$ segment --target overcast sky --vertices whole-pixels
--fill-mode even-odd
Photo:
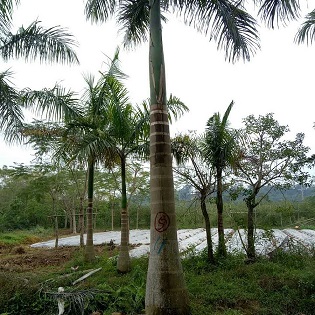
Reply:
[[[251,114],[258,116],[272,112],[280,124],[289,125],[293,138],[298,131],[306,134],[305,143],[315,152],[313,123],[315,122],[314,76],[315,62],[315,46],[297,45],[292,41],[302,20],[293,22],[287,27],[269,31],[264,26],[260,26],[261,50],[257,52],[250,62],[240,61],[232,65],[224,60],[224,51],[218,51],[215,42],[209,42],[208,38],[182,23],[179,19],[170,16],[168,22],[163,28],[164,49],[166,68],[167,92],[179,96],[191,110],[170,128],[173,134],[190,130],[204,131],[206,120],[216,112],[223,113],[233,99],[235,104],[230,115],[231,127],[241,127],[242,119]],[[118,28],[113,21],[102,25],[92,25],[86,21],[83,13],[84,7],[83,1],[73,0],[57,0],[53,1],[25,0],[15,13],[14,20],[16,27],[22,25],[27,26],[36,19],[40,20],[45,27],[60,25],[69,29],[79,43],[77,50],[81,66],[27,64],[22,61],[1,62],[0,72],[10,68],[15,73],[13,81],[18,88],[29,87],[33,89],[52,87],[57,82],[79,93],[84,87],[83,74],[89,73],[96,75],[99,70],[104,69],[105,55],[112,57],[117,46],[121,45],[122,35],[118,35]],[[131,51],[120,50],[121,69],[130,77],[126,82],[133,104],[139,103],[149,96],[148,71],[148,42]],[[28,148],[17,146],[6,146],[1,140],[0,145],[0,165],[11,165],[15,162],[28,164],[32,158],[32,151]],[[303,14],[315,9],[315,0],[302,1],[305,5]]]

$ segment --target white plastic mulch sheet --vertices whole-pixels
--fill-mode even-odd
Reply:
[[[255,232],[255,246],[257,255],[267,255],[279,247],[285,250],[290,250],[300,248],[312,251],[315,247],[315,231],[307,229],[303,230],[291,229],[278,230],[280,229],[265,230],[257,229]],[[207,244],[206,236],[206,232],[204,228],[186,229],[178,230],[178,234],[179,248],[180,252],[186,252],[192,250],[199,252],[206,248]],[[130,257],[138,257],[149,254],[150,248],[150,230],[131,230],[129,240],[133,247],[130,251]],[[245,253],[245,247],[247,243],[247,232],[242,229],[238,230],[228,229],[224,229],[227,251],[233,253],[238,252]],[[103,244],[107,244],[111,242],[117,245],[120,245],[120,231],[106,231],[108,232],[94,233],[93,238],[94,245]],[[79,246],[79,235],[64,238],[60,238],[58,242],[59,246]],[[51,240],[46,242],[36,243],[30,247],[46,247],[53,248],[55,245],[55,240]],[[211,233],[213,246],[214,250],[218,244],[218,234],[216,228],[212,228]]]

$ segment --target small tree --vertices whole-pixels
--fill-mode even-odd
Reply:
[[[215,262],[212,243],[210,217],[207,210],[206,201],[209,195],[214,192],[215,188],[214,169],[206,163],[206,161],[200,146],[200,142],[201,138],[194,135],[177,135],[172,141],[172,150],[178,166],[173,168],[175,173],[177,173],[187,184],[187,182],[199,193],[198,195],[200,202],[200,206],[205,222],[207,242],[208,259],[211,264]]]
[[[288,126],[281,126],[274,118],[272,112],[263,116],[255,117],[251,114],[243,120],[245,126],[244,130],[249,137],[247,143],[243,145],[240,153],[241,157],[237,164],[237,180],[242,184],[244,199],[248,210],[247,221],[248,228],[247,243],[247,256],[249,260],[255,260],[254,229],[254,210],[268,194],[272,188],[283,189],[290,187],[297,183],[301,184],[307,182],[308,174],[303,169],[307,160],[306,154],[310,149],[303,145],[304,134],[298,133],[293,141],[284,139],[284,137],[289,130]],[[263,194],[259,195],[261,188],[268,186],[270,189]]]
[[[229,127],[228,118],[234,103],[233,100],[228,107],[222,119],[219,113],[214,114],[207,122],[206,133],[203,146],[203,153],[207,162],[215,169],[216,185],[216,201],[218,220],[218,235],[219,239],[218,246],[218,256],[225,257],[227,253],[225,243],[223,217],[223,183],[224,171],[235,163],[237,147],[237,139],[240,135],[235,130]]]

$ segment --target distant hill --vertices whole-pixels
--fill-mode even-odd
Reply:
[[[302,201],[306,198],[315,196],[315,186],[309,187],[302,187],[298,185],[297,186],[284,190],[279,190],[272,188],[267,197],[266,200],[273,201],[281,201],[285,200],[290,201],[296,201],[294,202]],[[196,194],[190,185],[185,185],[184,187],[176,191],[177,198],[180,200],[185,200],[189,201],[195,198]],[[263,187],[258,195],[263,195],[270,190],[270,187]],[[230,200],[229,194],[226,191],[224,194],[225,200]],[[243,196],[238,196],[237,201],[243,200]],[[212,196],[215,197],[215,195]]]

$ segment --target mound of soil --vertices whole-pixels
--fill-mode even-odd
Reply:
[[[18,272],[33,271],[40,268],[50,266],[61,266],[73,258],[74,254],[81,249],[77,247],[62,247],[50,249],[44,248],[32,248],[28,246],[18,246],[0,253],[0,271]],[[103,246],[95,246],[96,254],[100,253],[104,250]]]

